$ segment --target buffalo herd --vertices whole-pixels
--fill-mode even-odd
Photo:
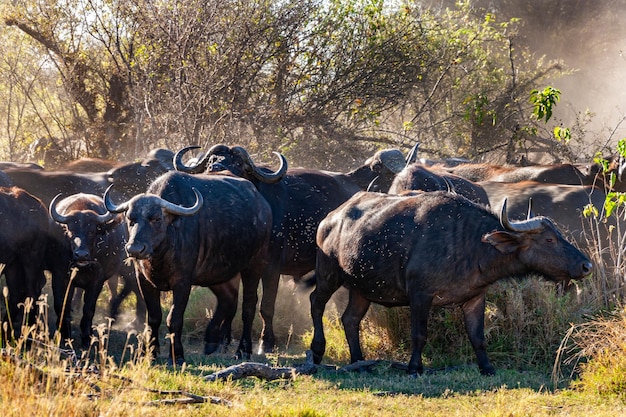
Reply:
[[[236,357],[249,358],[253,352],[252,327],[261,287],[260,314],[263,326],[257,353],[272,352],[276,344],[273,323],[280,276],[288,276],[313,285],[310,310],[314,330],[311,348],[314,362],[321,362],[326,347],[322,318],[327,302],[341,286],[348,290],[349,300],[341,318],[353,363],[364,358],[359,341],[359,326],[371,303],[409,307],[412,352],[408,367],[409,373],[423,373],[421,353],[426,342],[428,314],[432,306],[460,306],[481,374],[495,373],[487,355],[484,331],[485,295],[490,285],[503,278],[537,274],[563,284],[590,275],[596,266],[610,264],[609,249],[595,256],[596,247],[615,249],[612,233],[595,233],[601,241],[590,244],[588,221],[581,212],[590,203],[601,209],[608,191],[626,191],[619,164],[609,167],[615,174],[607,173],[596,164],[589,167],[561,164],[519,167],[477,163],[424,163],[416,158],[416,147],[406,156],[398,149],[382,149],[353,170],[342,172],[290,167],[285,156],[276,152],[278,168],[257,164],[244,147],[219,144],[189,158],[195,146],[178,150],[156,149],[140,161],[126,164],[94,159],[77,160],[54,172],[34,165],[7,163],[0,164],[1,260],[8,290],[6,317],[17,336],[21,323],[34,317],[24,317],[22,305],[26,299],[38,299],[46,282],[45,271],[50,272],[57,328],[64,342],[71,339],[72,307],[79,303],[73,293],[82,294],[81,347],[87,349],[91,341],[96,302],[105,283],[110,288],[109,315],[114,318],[124,297],[133,292],[137,298],[135,324],[157,335],[162,321],[161,292],[172,292],[172,303],[166,322],[171,337],[170,362],[184,363],[182,336],[184,314],[193,285],[208,287],[217,297],[217,307],[206,328],[204,353],[210,354],[229,343],[242,284],[242,328]],[[152,355],[159,354],[159,337],[151,337]]]

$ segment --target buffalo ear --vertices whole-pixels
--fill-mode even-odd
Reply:
[[[173,218],[170,223],[173,227],[178,228],[179,228],[181,222],[181,218],[180,216],[176,216],[170,215],[169,214],[167,215],[173,217]]]
[[[106,225],[112,227],[116,226],[120,224],[124,221],[124,216],[120,213],[113,217],[110,221],[106,223]]]
[[[520,246],[519,236],[514,233],[503,231],[495,231],[487,234],[482,237],[481,241],[485,243],[489,243],[502,253],[506,254],[515,252]]]

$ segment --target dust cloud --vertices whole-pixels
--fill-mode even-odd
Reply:
[[[588,110],[595,115],[585,127],[585,143],[603,146],[608,145],[613,149],[618,140],[626,137],[626,27],[622,23],[626,17],[626,0],[535,0],[531,1],[505,0],[476,3],[489,3],[492,10],[506,18],[515,16],[522,19],[518,42],[528,47],[538,59],[542,56],[547,60],[562,60],[566,67],[574,70],[572,74],[546,81],[546,85],[551,85],[561,90],[562,96],[554,114],[554,119],[569,128],[576,124],[577,115]]]

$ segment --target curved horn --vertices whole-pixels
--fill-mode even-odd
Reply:
[[[532,197],[529,197],[528,205],[527,220],[529,220],[536,216],[535,215],[532,210]]]
[[[66,216],[62,215],[56,210],[56,206],[61,197],[61,193],[58,193],[53,199],[50,204],[49,209],[49,213],[52,219],[59,223],[63,224],[67,224],[69,222],[69,218]]]
[[[111,184],[106,190],[104,194],[103,199],[105,206],[108,211],[112,213],[119,213],[124,212],[128,210],[128,203],[126,202],[116,206],[110,199],[110,192],[114,184]]]
[[[203,197],[197,189],[192,187],[192,190],[196,196],[196,200],[193,206],[189,207],[184,207],[170,202],[164,199],[160,198],[160,204],[163,209],[167,212],[174,215],[185,216],[190,216],[195,214],[202,208],[203,204]]]
[[[288,165],[286,158],[280,152],[273,152],[280,160],[280,167],[273,173],[266,172],[258,168],[254,163],[248,152],[243,147],[237,146],[230,149],[233,153],[239,156],[250,166],[252,174],[259,180],[265,183],[275,183],[281,180],[287,171]]]
[[[115,213],[108,211],[104,214],[97,214],[96,218],[96,222],[100,224],[104,224],[108,223],[115,218]]]
[[[367,192],[370,192],[372,188],[375,184],[376,181],[378,180],[379,176],[376,176],[375,178],[371,180],[371,181],[368,185],[366,189]]]
[[[500,215],[500,222],[504,228],[510,231],[517,232],[534,231],[538,231],[543,230],[544,227],[541,218],[534,218],[524,221],[512,223],[509,219],[507,213],[507,198],[505,198],[502,204],[502,207]]]
[[[416,162],[417,160],[418,150],[420,143],[421,142],[417,142],[411,149],[407,155],[406,160],[406,164],[408,165]]]
[[[204,172],[208,158],[204,158],[195,165],[193,166],[187,166],[182,162],[182,158],[184,154],[191,150],[198,149],[201,147],[199,146],[189,146],[181,149],[176,153],[173,159],[173,163],[175,170],[187,173],[194,174]]]
[[[456,191],[454,185],[444,176],[440,177],[443,179],[446,184],[447,188],[447,191],[450,193],[455,193],[456,195]]]

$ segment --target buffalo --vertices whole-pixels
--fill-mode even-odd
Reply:
[[[103,183],[99,182],[88,174],[83,174],[66,171],[47,171],[39,169],[15,168],[9,168],[4,171],[12,184],[23,189],[42,200],[47,209],[52,201],[58,194],[65,196],[82,193],[102,196],[106,188]],[[66,279],[69,265],[68,256],[70,256],[64,230],[60,225],[54,223],[50,228],[48,243],[45,258],[46,269],[51,272],[53,279]],[[112,296],[112,303],[117,293],[117,279],[111,279],[106,281]]]
[[[318,253],[316,269],[316,287],[310,297],[314,334],[311,346],[315,363],[320,363],[325,350],[322,318],[326,304],[334,292],[342,285],[349,289],[349,301],[342,318],[352,363],[363,359],[359,338],[359,325],[371,302],[391,307],[409,305],[411,314],[412,355],[408,366],[409,373],[423,373],[421,353],[427,339],[427,320],[432,306],[461,306],[466,330],[476,355],[480,372],[488,375],[496,373],[487,356],[484,332],[485,295],[490,285],[500,279],[537,273],[552,281],[563,282],[584,277],[591,272],[592,264],[585,255],[565,240],[552,221],[544,217],[537,217],[518,223],[509,222],[504,204],[500,218],[484,207],[456,194],[443,191],[425,192],[415,191],[399,195],[360,193],[332,212],[321,222],[317,233]]]
[[[243,333],[237,351],[237,357],[252,355],[251,328],[256,309],[258,283],[267,264],[267,247],[271,231],[271,208],[249,181],[232,176],[212,175],[194,176],[178,172],[168,172],[155,180],[147,191],[117,205],[111,200],[108,189],[104,198],[108,211],[124,213],[129,230],[129,238],[125,249],[133,262],[147,307],[148,323],[154,337],[151,342],[155,356],[159,351],[158,330],[162,320],[160,297],[161,291],[173,291],[173,303],[166,322],[172,337],[171,362],[184,363],[184,354],[181,335],[185,308],[193,285],[208,286],[217,296],[218,303],[213,317],[207,325],[205,337],[205,353],[209,354],[217,350],[221,342],[230,337],[230,325],[237,309],[239,282],[243,283]]]
[[[101,184],[87,177],[72,172],[62,171],[47,171],[38,169],[10,168],[4,170],[14,185],[25,190],[41,199],[47,208],[55,196],[59,194],[68,195],[79,193],[87,193],[101,196],[105,189]]]
[[[182,162],[183,154],[196,147],[182,148],[175,156],[174,163],[176,170],[193,173],[207,172],[218,173],[226,172],[250,180],[270,205],[272,212],[272,234],[268,253],[269,264],[262,278],[263,293],[260,309],[263,325],[259,353],[271,352],[276,344],[273,323],[276,298],[281,274],[294,276],[296,280],[314,270],[316,252],[315,235],[319,222],[330,212],[356,193],[371,186],[373,180],[378,188],[388,188],[394,175],[406,165],[405,156],[398,150],[380,150],[362,166],[346,174],[299,168],[287,169],[287,161],[279,154],[281,164],[276,171],[256,165],[246,150],[238,146],[230,147],[219,144],[212,147],[196,165],[188,166]]]
[[[30,297],[35,303],[41,294],[42,289],[46,281],[43,262],[46,248],[49,220],[46,208],[40,200],[22,189],[15,187],[0,187],[0,238],[0,263],[4,264],[3,272],[6,278],[6,283],[8,291],[8,312],[16,337],[20,332],[22,323],[27,324],[34,324],[36,316],[32,311],[25,321],[26,312],[18,306]]]
[[[425,167],[421,164],[409,164],[401,171],[396,176],[389,189],[389,194],[398,194],[404,191],[417,190],[428,191],[447,190],[454,191],[466,197],[471,200],[486,206],[489,205],[489,199],[487,194],[483,188],[479,185],[462,177],[443,171]]]
[[[514,166],[481,163],[473,164],[464,164],[453,167],[445,167],[439,166],[439,168],[451,173],[458,175],[474,182],[481,182],[486,181],[511,183],[525,181],[533,181],[537,183],[593,186],[622,192],[626,190],[626,182],[620,180],[624,165],[614,158],[608,160],[606,173],[602,165],[594,163],[584,167],[566,163],[560,164],[538,165],[532,165],[520,167]],[[611,175],[615,175],[615,182],[610,180]]]
[[[140,161],[120,165],[109,170],[106,175],[109,184],[114,184],[115,188],[111,191],[115,193],[113,197],[126,200],[137,194],[144,193],[152,181],[161,175],[169,171],[173,170],[173,162],[174,152],[168,149],[158,148],[153,150],[144,158]]]
[[[102,159],[89,157],[84,157],[75,160],[69,161],[61,166],[58,170],[80,173],[92,173],[107,172],[114,169],[120,165],[120,163],[116,161]]]
[[[52,286],[54,306],[57,317],[57,327],[64,341],[71,337],[71,306],[75,288],[83,288],[83,312],[80,324],[81,343],[83,348],[89,347],[93,319],[96,308],[96,303],[105,282],[123,276],[125,287],[134,289],[137,296],[137,323],[143,323],[145,319],[145,308],[138,291],[133,268],[125,263],[124,245],[126,244],[127,232],[121,216],[108,212],[101,197],[92,194],[78,193],[62,199],[60,194],[51,203],[49,209],[50,215],[62,228],[65,237],[59,241],[63,249],[61,263],[67,265],[67,273],[52,275]],[[113,298],[112,303],[119,307],[119,302]],[[111,311],[113,316],[117,311]]]
[[[592,205],[604,216],[604,205],[607,194],[605,190],[599,187],[556,184],[547,184],[530,181],[524,181],[516,183],[504,183],[487,181],[480,183],[487,193],[492,201],[497,202],[493,207],[494,211],[500,209],[500,203],[504,198],[508,198],[508,210],[512,219],[525,219],[530,202],[532,202],[532,211],[538,215],[549,217],[556,223],[566,236],[571,237],[578,247],[587,251],[600,254],[605,267],[610,267],[619,257],[615,251],[619,251],[622,246],[619,240],[619,231],[624,229],[623,220],[619,219],[615,215],[594,223],[591,218],[586,218],[584,214],[585,208]],[[615,229],[618,221],[622,224]],[[596,266],[601,266],[598,261]]]

